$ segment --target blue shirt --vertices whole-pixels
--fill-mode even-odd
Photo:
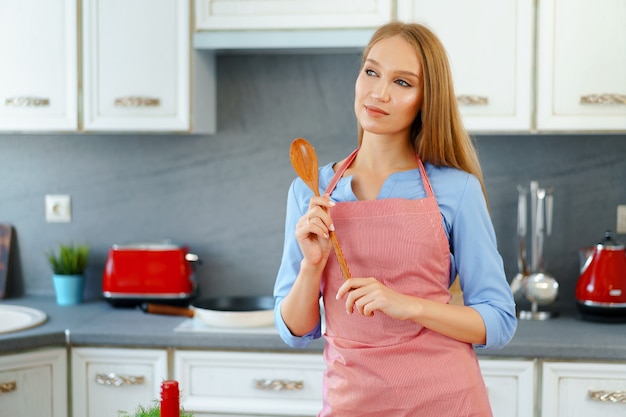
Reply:
[[[517,324],[514,301],[505,274],[502,259],[497,249],[496,238],[480,183],[476,177],[466,172],[451,167],[439,167],[425,163],[426,172],[443,218],[443,226],[450,245],[451,282],[459,274],[465,305],[474,308],[483,319],[486,329],[486,344],[475,347],[485,349],[498,349],[504,347],[514,335]],[[275,323],[281,337],[291,347],[305,347],[313,339],[321,337],[321,320],[313,331],[301,337],[292,335],[280,313],[281,302],[290,290],[297,276],[303,256],[294,234],[296,223],[307,210],[312,191],[297,177],[292,183],[288,193],[283,256],[274,289],[275,305]],[[394,173],[387,178],[380,191],[377,199],[392,198],[419,199],[426,197],[419,169]],[[351,175],[340,179],[330,198],[337,202],[358,201],[351,188]],[[334,174],[331,163],[319,169],[320,191],[323,194]]]

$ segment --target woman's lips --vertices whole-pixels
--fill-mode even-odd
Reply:
[[[388,113],[381,109],[377,107],[373,106],[369,106],[365,106],[366,111],[369,116],[379,118],[377,117],[382,117],[388,115]]]

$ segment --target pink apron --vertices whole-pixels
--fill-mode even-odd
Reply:
[[[380,312],[371,317],[364,317],[357,313],[346,314],[345,299],[337,301],[335,295],[343,280],[337,261],[331,252],[323,277],[322,288],[326,319],[324,356],[327,366],[324,378],[324,405],[319,417],[415,417],[419,416],[454,417],[484,417],[492,415],[478,362],[472,346],[439,334],[410,321],[395,320]],[[442,217],[422,162],[418,160],[423,183],[427,196],[421,200],[389,199],[337,203],[331,212],[337,236],[353,277],[374,277],[396,291],[445,303],[449,301],[450,252],[447,238],[443,229]],[[330,194],[359,150],[355,150],[333,178],[325,193]]]

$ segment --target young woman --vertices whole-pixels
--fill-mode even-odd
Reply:
[[[445,50],[435,35],[423,25],[394,22],[379,28],[365,50],[355,89],[355,111],[359,127],[359,147],[345,160],[319,168],[321,197],[315,197],[299,178],[293,182],[288,195],[284,252],[275,287],[275,320],[281,336],[292,347],[305,347],[312,339],[321,337],[321,312],[319,300],[322,295],[325,317],[325,349],[324,402],[319,416],[392,416],[483,417],[492,415],[474,349],[499,349],[508,343],[516,330],[515,305],[504,272],[488,210],[481,171],[476,153],[459,115]],[[353,277],[344,281],[327,235],[335,230]],[[463,292],[464,305],[451,304],[450,284],[458,274]]]

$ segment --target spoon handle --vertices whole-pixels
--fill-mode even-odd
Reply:
[[[343,278],[347,280],[347,279],[352,278],[346,261],[342,251],[335,233],[331,231],[329,235],[337,261],[338,261],[340,269],[342,273]]]

